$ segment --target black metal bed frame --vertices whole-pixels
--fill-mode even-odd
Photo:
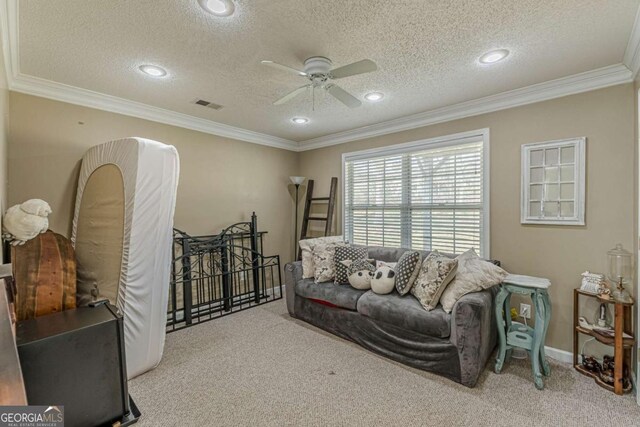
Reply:
[[[191,236],[180,230],[174,228],[173,258],[167,319],[167,332],[173,331],[282,298],[281,272],[279,255],[269,256],[263,255],[263,238],[266,233],[257,231],[257,217],[254,211],[249,222],[240,222],[226,228],[220,234],[211,236]]]

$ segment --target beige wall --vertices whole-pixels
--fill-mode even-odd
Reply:
[[[572,333],[572,289],[579,285],[579,275],[583,270],[604,271],[607,250],[619,242],[631,250],[634,246],[636,184],[635,179],[635,92],[633,83],[394,134],[300,153],[259,146],[157,123],[11,92],[8,205],[35,197],[43,198],[52,205],[51,228],[69,235],[79,162],[84,152],[93,145],[124,136],[140,136],[158,140],[176,146],[181,156],[181,173],[175,224],[189,233],[210,233],[234,222],[248,219],[252,209],[258,213],[261,229],[268,230],[267,252],[281,255],[283,263],[291,258],[292,222],[292,186],[288,186],[288,175],[301,174],[316,180],[316,195],[327,194],[331,175],[341,177],[341,153],[360,150],[489,127],[491,132],[491,256],[502,261],[505,268],[510,272],[548,277],[552,280],[553,315],[547,345],[571,351]],[[526,143],[577,136],[587,136],[587,223],[586,227],[524,226],[520,224],[520,146]],[[341,198],[339,193],[336,231],[341,231]]]
[[[179,152],[181,169],[174,226],[192,234],[215,233],[236,222],[249,220],[252,211],[257,212],[260,229],[270,232],[265,239],[266,254],[279,254],[283,264],[291,259],[293,206],[288,177],[297,173],[297,153],[238,141],[117,114],[12,92],[10,96],[11,120],[10,130],[8,203],[12,205],[30,198],[40,198],[50,202],[53,212],[50,216],[50,227],[61,234],[70,235],[77,179],[81,157],[92,146],[115,139],[130,136],[144,137],[174,145]]]
[[[635,144],[634,140],[635,112],[633,83],[614,87],[450,122],[301,153],[300,158],[300,173],[315,180],[320,191],[326,191],[331,176],[341,177],[341,153],[389,145],[484,128],[490,128],[491,170],[491,257],[502,261],[505,268],[510,272],[551,278],[553,285],[551,292],[553,314],[546,345],[570,351],[572,343],[573,288],[580,285],[580,273],[586,270],[605,271],[606,251],[619,242],[631,251],[634,246],[634,187]],[[580,136],[587,136],[587,170],[586,227],[553,226],[524,226],[520,224],[520,148],[521,144]],[[337,218],[341,220],[340,203]],[[593,313],[589,312],[587,317],[591,320]]]

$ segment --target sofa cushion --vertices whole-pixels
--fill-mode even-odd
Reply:
[[[450,336],[450,327],[451,315],[447,313],[439,306],[431,311],[427,311],[423,308],[418,300],[412,296],[401,296],[397,293],[393,293],[388,295],[378,295],[368,290],[357,302],[357,311],[362,315],[406,329],[434,337],[442,338],[446,338]]]
[[[297,282],[295,286],[295,294],[301,297],[314,300],[338,307],[355,311],[358,299],[368,291],[354,289],[350,286],[340,286],[332,282],[327,282],[315,283],[313,279],[304,279]]]

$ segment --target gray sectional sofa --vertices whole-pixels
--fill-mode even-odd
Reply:
[[[496,344],[497,335],[494,308],[495,288],[462,296],[455,306],[449,315],[439,306],[431,311],[426,311],[412,295],[401,296],[395,291],[388,295],[378,295],[370,291],[361,291],[346,285],[336,285],[332,282],[315,284],[313,279],[303,279],[301,261],[285,265],[286,302],[290,315],[344,338],[355,342],[371,351],[416,368],[436,373],[469,387],[474,387]],[[369,247],[369,258],[390,262],[396,262],[407,249],[397,249]]]

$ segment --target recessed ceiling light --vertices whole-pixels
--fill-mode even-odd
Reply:
[[[198,0],[201,6],[206,11],[216,16],[224,17],[229,16],[235,11],[235,6],[232,0]]]
[[[369,93],[364,96],[366,100],[373,102],[379,101],[384,98],[384,94],[380,92],[372,92],[370,93]]]
[[[499,50],[494,50],[486,53],[479,58],[479,61],[484,64],[492,64],[500,61],[504,59],[509,55],[509,51],[506,49],[497,49]]]
[[[142,72],[150,76],[155,77],[163,77],[167,75],[167,72],[163,69],[157,66],[153,65],[141,65],[139,68]]]
[[[297,124],[304,124],[308,123],[309,119],[301,117],[296,117],[292,119],[293,122]]]

